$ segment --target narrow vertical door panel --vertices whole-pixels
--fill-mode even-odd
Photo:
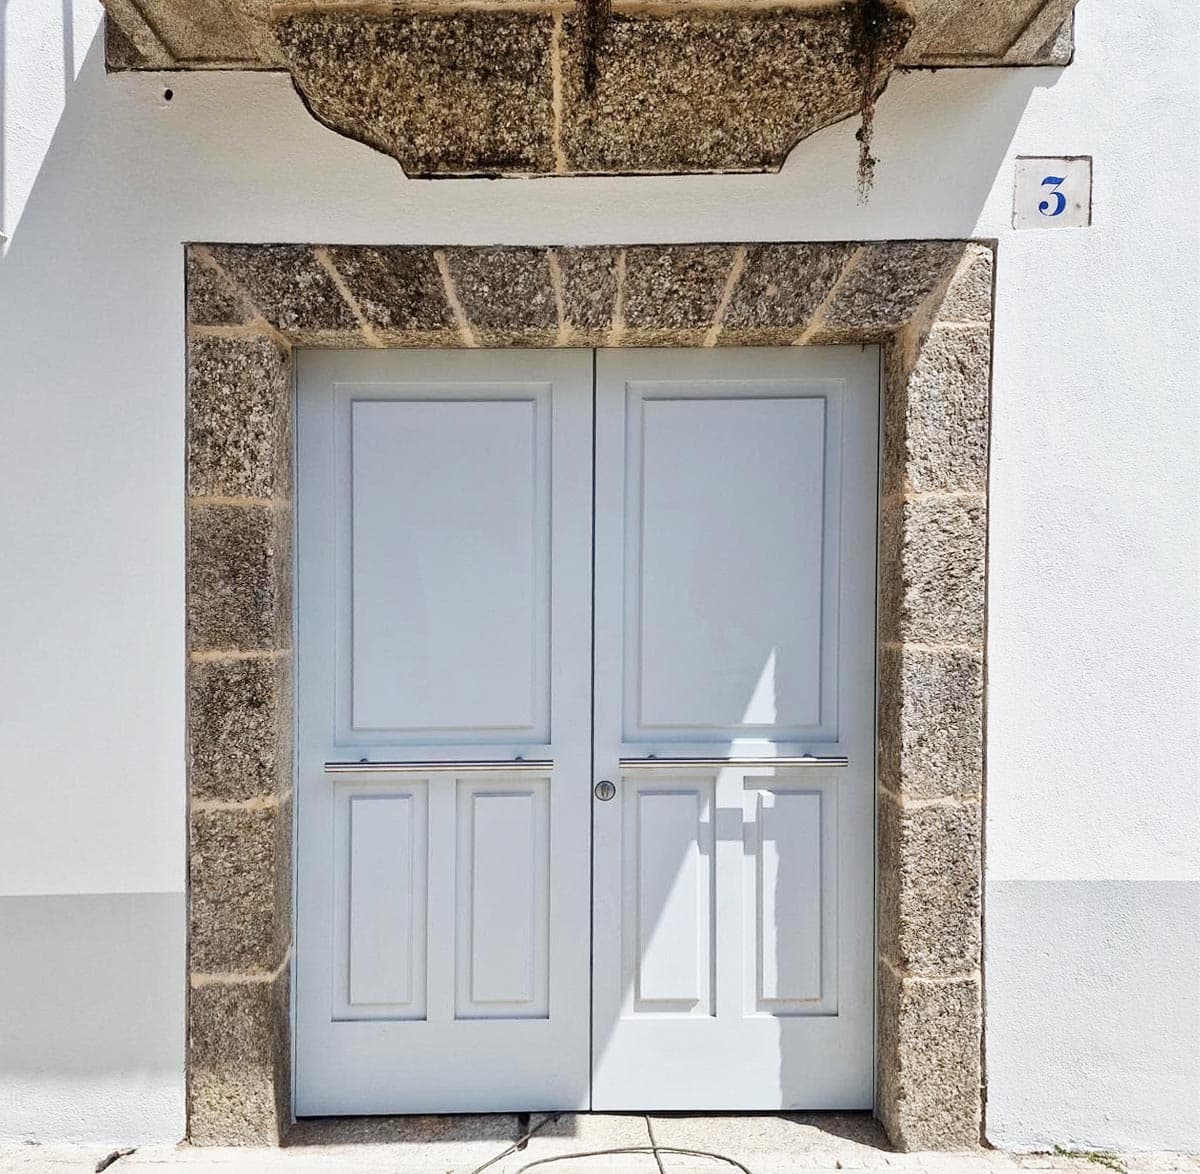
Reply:
[[[460,1017],[543,1017],[547,1014],[548,972],[549,854],[548,783],[521,790],[460,784],[458,808],[457,977],[456,1015]]]
[[[348,945],[349,1003],[356,1008],[378,1005],[413,1008],[414,976],[423,957],[424,918],[418,923],[417,898],[423,898],[423,884],[417,885],[417,872],[424,873],[424,860],[416,858],[417,819],[413,794],[358,794],[349,799],[349,875]]]
[[[824,843],[822,813],[823,792],[819,790],[765,790],[757,792],[756,897],[755,936],[757,951],[759,1009],[780,1012],[793,1007],[817,1006],[822,1000],[825,921],[836,919],[836,910],[825,906],[823,869],[835,845]]]
[[[596,775],[614,780],[621,801],[594,805],[593,1107],[599,1109],[862,1109],[872,1104],[872,1013],[874,550],[877,481],[878,353],[870,350],[794,348],[743,352],[602,352],[597,357],[594,719]]]
[[[631,936],[632,962],[636,973],[634,1010],[708,1012],[711,957],[711,892],[712,870],[710,803],[706,789],[685,781],[676,787],[627,788],[636,829],[630,837],[631,846],[626,918],[635,931]]]
[[[302,353],[298,360],[296,1109],[299,1115],[585,1108],[589,1096],[588,942],[590,837],[591,355],[511,351],[502,354],[407,352]]]

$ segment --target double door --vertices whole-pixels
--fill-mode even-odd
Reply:
[[[299,1115],[559,1109],[869,1108],[872,1094],[872,857],[874,578],[879,356],[869,349],[304,353],[299,364],[298,464],[296,1109]]]

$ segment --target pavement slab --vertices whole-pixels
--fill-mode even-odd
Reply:
[[[843,1171],[893,1171],[913,1174],[1018,1174],[1023,1171],[1059,1171],[1068,1174],[1200,1174],[1200,1157],[1168,1154],[1109,1155],[1080,1153],[1014,1154],[985,1149],[956,1153],[894,1153],[869,1114],[507,1114],[306,1120],[294,1127],[284,1148],[146,1146],[118,1158],[107,1168],[113,1174],[175,1169],[184,1174],[574,1174],[786,1174],[836,1174]],[[65,1146],[0,1146],[1,1174],[86,1174],[121,1144]],[[661,1148],[657,1159],[651,1149],[651,1138]]]

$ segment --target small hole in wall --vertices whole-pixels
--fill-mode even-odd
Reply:
[[[165,100],[169,102],[173,99],[173,90],[168,88],[164,90],[163,96]]]

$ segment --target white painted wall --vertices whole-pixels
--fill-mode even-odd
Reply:
[[[987,874],[988,1137],[997,1144],[1200,1148],[1200,869],[1197,862],[1200,663],[1200,402],[1196,126],[1200,123],[1195,12],[1177,0],[1082,0],[1076,62],[1066,70],[945,71],[895,78],[877,113],[878,183],[868,207],[855,205],[853,124],[832,128],[801,144],[780,176],[412,182],[390,161],[325,130],[306,114],[285,76],[221,74],[104,77],[98,0],[9,0],[0,7],[0,230],[11,237],[0,260],[0,1101],[0,1136],[143,1141],[182,1133],[183,643],[183,240],[516,243],[990,236],[1000,239],[992,481]],[[1009,225],[1014,154],[1094,154],[1095,227],[1015,235]]]

